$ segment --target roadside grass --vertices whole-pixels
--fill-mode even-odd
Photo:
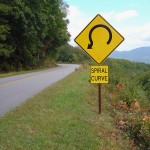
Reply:
[[[14,72],[16,71],[5,73],[0,73],[0,78],[8,77],[11,76],[23,74],[33,72],[33,70],[31,71],[18,71]],[[38,71],[40,70],[35,70]]]
[[[50,87],[46,89],[39,94],[32,98],[16,108],[16,109],[9,112],[4,116],[0,118],[0,149],[3,150],[9,149],[10,150],[22,149],[25,150],[63,150],[122,150],[133,149],[128,138],[122,133],[117,129],[113,118],[111,114],[111,108],[112,108],[107,99],[108,93],[105,86],[102,86],[102,112],[99,116],[97,108],[97,86],[89,83],[89,68],[84,66],[80,68],[66,78],[62,80]]]
[[[48,63],[43,66],[41,66],[37,69],[23,70],[14,71],[6,72],[0,72],[0,78],[8,77],[11,76],[23,74],[28,73],[35,72],[43,70],[50,68],[57,67],[57,66],[56,62],[50,61],[52,62],[46,62]]]

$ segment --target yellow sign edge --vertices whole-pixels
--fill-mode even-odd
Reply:
[[[74,40],[75,42],[76,43],[84,50],[87,54],[88,55],[98,64],[99,64],[103,63],[106,58],[120,45],[125,39],[112,25],[110,25],[110,23],[103,18],[100,14],[97,14],[86,26],[78,35]],[[123,39],[110,53],[99,63],[87,53],[84,49],[85,48],[82,48],[82,46],[76,42],[76,40],[82,33],[89,25],[91,22],[92,24],[92,21],[98,16],[99,16],[109,25],[120,35]]]

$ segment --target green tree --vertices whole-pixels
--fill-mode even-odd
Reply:
[[[66,44],[66,45],[60,48],[59,51],[57,60],[59,61],[66,62],[74,63],[72,62],[77,63],[84,63],[82,62],[87,61],[89,60],[89,56],[87,56],[87,55],[83,50],[78,47],[74,47],[68,44]]]
[[[7,18],[6,18],[9,12],[10,10],[11,12],[12,7],[8,5],[4,4],[1,1],[0,3],[0,71],[5,70],[3,71],[7,71],[8,68],[9,70],[9,65],[7,64],[8,60],[13,52],[13,50],[10,44],[8,44],[8,37],[10,34],[10,29],[11,29],[7,20]]]
[[[150,100],[150,71],[146,71],[148,72],[145,72],[140,75],[136,78],[136,80],[139,84],[140,85],[142,86],[144,90],[147,94],[147,95]]]
[[[67,27],[68,21],[66,18],[68,5],[61,0],[29,0],[25,1],[19,0],[1,0],[1,4],[0,11],[1,12],[0,37],[1,42],[0,44],[1,64],[3,64],[5,56],[9,56],[9,60],[5,60],[5,64],[13,66],[15,69],[22,68],[27,69],[38,65],[42,65],[47,57],[53,58],[57,53],[60,46],[64,45],[69,39],[69,34],[67,31]],[[4,47],[8,47],[7,49]],[[1,70],[3,70],[2,68],[1,66]],[[9,52],[8,50],[9,47]]]

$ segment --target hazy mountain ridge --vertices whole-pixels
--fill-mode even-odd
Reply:
[[[129,51],[114,51],[110,56],[110,58],[114,58],[125,59],[132,61],[139,62],[150,63],[150,47],[139,47],[141,48],[137,48]]]

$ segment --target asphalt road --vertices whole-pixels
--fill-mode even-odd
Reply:
[[[62,64],[58,67],[42,71],[13,76],[4,78],[0,78],[0,114],[1,116],[12,109],[13,109],[17,106],[31,97],[35,95],[41,91],[45,88],[62,79],[71,73],[77,68],[79,67],[79,65],[71,64]]]

